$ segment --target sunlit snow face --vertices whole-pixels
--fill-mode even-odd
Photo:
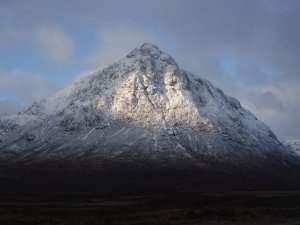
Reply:
[[[102,98],[98,100],[97,104],[97,108],[102,111],[103,110],[107,109],[106,108],[106,103]]]
[[[213,130],[213,127],[207,118],[203,117],[199,112],[199,110],[193,101],[191,94],[183,89],[183,74],[181,74],[179,70],[173,68],[164,74],[160,74],[160,81],[149,78],[148,74],[134,73],[130,74],[127,79],[125,79],[118,89],[117,89],[113,98],[114,100],[111,108],[115,115],[122,117],[136,125],[142,127],[148,127],[175,126],[175,124],[186,129],[204,127],[209,130]]]

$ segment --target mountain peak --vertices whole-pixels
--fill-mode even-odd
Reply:
[[[161,55],[165,55],[167,54],[162,51],[155,45],[151,43],[146,42],[141,45],[141,46],[136,48],[129,53],[127,57],[132,58],[130,57],[138,56],[145,57],[149,57],[151,58],[156,57],[156,58]]]
[[[140,50],[147,51],[155,51],[161,53],[161,50],[155,45],[151,43],[147,42],[143,43],[140,47]]]
[[[284,168],[290,173],[292,166],[299,162],[295,155],[282,145],[268,127],[240,105],[237,100],[224,94],[220,89],[216,88],[208,81],[179,68],[171,56],[149,43],[145,43],[123,58],[103,69],[94,72],[48,99],[38,102],[19,114],[0,118],[0,164],[14,162],[36,163],[52,161],[57,162],[70,162],[70,165],[82,165],[95,166],[106,174],[113,173],[112,177],[118,177],[112,168],[121,171],[128,165],[127,171],[140,171],[140,164],[148,171],[148,165],[153,165],[154,170],[148,174],[158,174],[156,168],[176,168],[171,174],[189,174],[187,182],[180,182],[190,185],[190,181],[197,180],[202,184],[206,179],[190,179],[191,169],[198,168],[194,175],[204,172],[211,177],[218,173],[223,181],[225,175],[235,174],[240,177],[240,170],[245,172],[245,181],[249,182],[249,177],[265,171],[267,176],[279,173],[270,171],[273,167]],[[186,172],[177,173],[178,168],[187,168]],[[101,182],[107,179],[100,179],[101,185],[109,182]],[[250,175],[245,168],[249,168]],[[142,178],[148,179],[147,175]]]
[[[145,73],[151,77],[156,74],[155,78],[161,77],[169,71],[173,71],[177,70],[177,74],[179,75],[179,68],[176,62],[171,56],[164,52],[159,49],[156,45],[149,43],[143,43],[140,47],[136,48],[129,53],[125,58],[121,59],[120,63],[124,65],[124,64],[128,67],[134,68],[139,71]]]
[[[44,101],[33,105],[22,113],[0,121],[0,149],[4,149],[0,154],[17,154],[24,149],[40,149],[49,150],[49,155],[57,153],[51,150],[52,146],[57,146],[58,151],[62,149],[78,149],[78,155],[81,149],[95,149],[95,155],[105,150],[110,158],[109,151],[117,151],[112,155],[131,151],[134,156],[136,148],[140,151],[137,155],[155,154],[159,152],[163,154],[172,154],[185,158],[189,158],[193,155],[209,154],[214,155],[239,155],[240,151],[235,149],[243,149],[246,153],[255,143],[256,147],[252,151],[258,153],[272,149],[282,150],[282,146],[269,128],[257,119],[249,112],[241,107],[238,101],[225,95],[221,90],[216,88],[208,81],[183,70],[179,68],[175,61],[167,54],[151,43],[145,43],[125,57],[106,68],[95,72],[48,99]],[[66,150],[66,154],[76,154]]]

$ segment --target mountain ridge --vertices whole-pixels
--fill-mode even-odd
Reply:
[[[159,168],[170,168],[166,171],[176,171],[180,168],[189,171],[196,171],[197,176],[203,176],[210,180],[209,175],[231,177],[235,174],[239,177],[255,177],[259,173],[270,177],[277,176],[283,179],[294,180],[294,175],[287,176],[289,169],[291,174],[295,174],[299,165],[299,158],[279,141],[270,129],[248,111],[235,99],[226,95],[208,81],[179,68],[173,58],[160,50],[153,44],[146,43],[135,49],[123,58],[103,69],[95,71],[49,98],[36,103],[17,115],[3,117],[0,121],[0,158],[2,166],[16,163],[20,165],[28,164],[45,165],[57,164],[79,166],[96,168],[102,171],[112,171],[112,168],[119,168],[114,173],[120,173],[124,176],[123,172],[130,168],[128,173],[134,174],[138,171],[159,171]]]
[[[300,170],[300,160],[292,150],[281,143],[269,128],[248,111],[242,107],[238,100],[224,94],[222,90],[213,86],[210,82],[180,68],[171,56],[148,42],[106,68],[94,71],[48,99],[37,102],[18,114],[0,118],[0,172],[1,190],[6,191],[21,189],[39,191],[65,190],[88,191],[92,190],[108,192],[114,191],[177,190],[183,191],[192,190],[292,190],[300,188],[299,174]]]

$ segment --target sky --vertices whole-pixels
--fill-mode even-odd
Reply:
[[[213,85],[222,89],[225,93],[238,99],[242,105],[270,127],[279,139],[300,139],[300,1],[296,0],[150,0],[87,0],[83,1],[39,0],[0,0],[0,114],[14,113],[31,104],[36,100],[50,96],[73,82],[83,74],[117,60],[145,42],[151,42],[172,56],[180,67],[209,80]]]

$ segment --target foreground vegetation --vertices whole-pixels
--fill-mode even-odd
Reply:
[[[205,225],[238,224],[249,224],[253,225],[257,224],[266,225],[270,224],[274,225],[278,224],[296,225],[300,224],[300,192],[245,192],[241,193],[235,192],[218,193],[188,192],[174,192],[172,193],[123,194],[119,194],[73,193],[54,193],[50,194],[40,193],[1,193],[0,198],[0,224],[11,225],[74,225],[127,224],[145,225],[156,224],[201,224]]]

